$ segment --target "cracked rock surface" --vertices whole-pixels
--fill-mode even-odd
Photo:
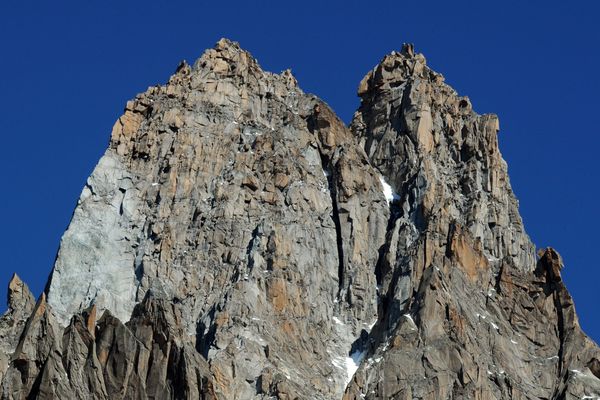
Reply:
[[[600,399],[600,350],[580,329],[572,300],[559,274],[564,262],[553,248],[536,251],[524,230],[498,144],[499,121],[495,115],[476,115],[468,98],[457,95],[409,44],[385,57],[358,85],[361,104],[348,128],[323,101],[302,91],[289,70],[277,75],[262,70],[255,59],[235,43],[223,38],[192,65],[182,62],[166,85],[154,86],[130,101],[114,126],[109,146],[85,185],[59,250],[46,290],[37,301],[17,275],[9,285],[9,310],[0,320],[0,375],[2,399],[272,399]]]

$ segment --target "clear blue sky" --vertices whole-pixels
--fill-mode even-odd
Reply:
[[[362,76],[388,52],[399,49],[403,42],[414,42],[417,50],[426,54],[429,65],[445,75],[447,82],[472,100],[476,112],[497,112],[501,122],[500,143],[528,232],[538,247],[552,245],[565,259],[564,278],[575,299],[582,326],[599,343],[600,319],[597,311],[600,271],[594,250],[600,243],[599,181],[600,111],[600,1],[351,1],[189,1],[80,1],[36,2],[5,0],[0,2],[0,126],[2,137],[0,210],[3,214],[0,235],[0,295],[3,300],[11,274],[16,270],[38,296],[42,292],[62,234],[67,225],[83,184],[107,145],[111,128],[127,101],[152,84],[164,83],[182,58],[192,61],[221,37],[231,38],[253,53],[265,69],[278,72],[291,66],[303,89],[321,96],[348,122],[357,105],[356,88]]]

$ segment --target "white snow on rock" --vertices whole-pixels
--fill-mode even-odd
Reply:
[[[403,317],[404,318],[408,320],[412,330],[417,330],[417,327],[414,321],[414,320],[410,314],[404,314]]]
[[[589,368],[586,368],[582,371],[577,369],[573,369],[569,371],[574,374],[576,378],[586,380],[589,382],[593,382],[593,386],[595,386],[599,384],[600,383],[600,379],[593,374],[590,370]]]
[[[386,182],[384,177],[380,175],[380,177],[379,178],[383,188],[383,193],[388,203],[391,203],[396,200],[399,200],[399,195],[395,192],[393,190],[391,186]]]
[[[366,330],[370,333],[370,332],[377,322],[379,320],[375,319],[372,322],[367,324],[365,323]]]
[[[347,385],[352,379],[360,364],[364,358],[365,354],[364,352],[356,351],[345,359],[345,366],[347,374],[347,378],[345,384]]]
[[[327,351],[331,356],[331,362],[340,372],[339,377],[341,378],[338,382],[344,386],[339,388],[343,391],[351,380],[361,364],[364,360],[366,355],[366,351],[356,350],[351,353],[347,350],[350,345],[358,339],[354,336],[351,326],[347,325],[336,316],[333,316],[332,319],[334,328],[340,336],[341,341],[333,348]],[[375,319],[371,322],[366,322],[362,325],[368,333],[376,323],[378,319]]]
[[[344,379],[344,386],[347,386],[358,369],[365,356],[364,351],[354,351],[350,356],[342,357],[334,357],[332,360],[333,365],[337,368],[341,370],[346,372]]]

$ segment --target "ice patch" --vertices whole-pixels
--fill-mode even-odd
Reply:
[[[383,176],[380,176],[379,178],[383,188],[383,193],[388,203],[392,203],[393,201],[398,200],[400,198],[397,193],[394,192],[392,188],[385,180]]]
[[[153,187],[158,185],[158,182],[153,182],[152,185]]]
[[[334,316],[333,319],[334,322],[339,325],[344,325],[344,323],[338,318]]]

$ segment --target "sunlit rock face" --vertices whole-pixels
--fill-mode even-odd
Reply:
[[[572,301],[560,277],[562,259],[552,248],[538,254],[525,233],[498,146],[498,117],[475,114],[468,99],[457,95],[409,44],[385,57],[358,85],[361,104],[348,128],[322,100],[304,93],[289,70],[277,75],[262,70],[256,60],[236,43],[223,39],[193,64],[181,63],[167,84],[152,87],[129,102],[112,131],[109,147],[86,183],[65,234],[45,293],[36,302],[24,283],[15,276],[9,289],[9,309],[0,321],[2,398],[127,399],[131,398],[192,399],[569,399],[592,398],[600,393],[600,351],[580,330]]]

